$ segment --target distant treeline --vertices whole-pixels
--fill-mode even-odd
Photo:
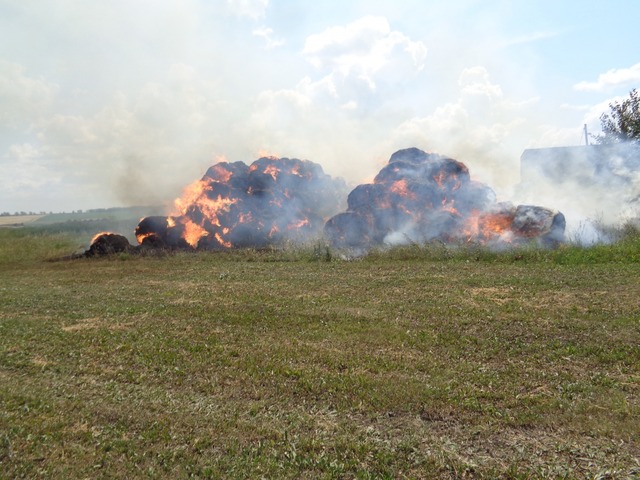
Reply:
[[[12,213],[4,211],[6,212],[0,212],[0,217],[14,216],[43,215],[51,214],[51,212],[47,213],[48,212],[39,212],[39,213],[31,211],[28,212],[24,211],[16,212]]]

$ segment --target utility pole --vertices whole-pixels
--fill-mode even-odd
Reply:
[[[588,146],[589,144],[588,135],[587,124],[584,124],[584,131],[585,145]]]

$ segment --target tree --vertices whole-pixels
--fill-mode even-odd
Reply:
[[[616,101],[608,104],[611,110],[609,114],[603,113],[600,118],[603,134],[595,136],[596,142],[600,144],[606,144],[626,142],[631,142],[640,146],[640,95],[636,89],[631,90],[629,98],[625,99],[621,102]]]

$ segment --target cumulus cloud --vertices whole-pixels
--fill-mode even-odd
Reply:
[[[397,79],[421,70],[425,64],[427,48],[421,41],[413,41],[401,32],[392,30],[385,17],[367,16],[345,25],[330,27],[321,33],[310,35],[306,40],[303,52],[309,62],[319,69],[330,71],[335,76],[356,78],[373,91],[376,87],[376,77],[391,73]]]
[[[352,111],[356,114],[358,109],[370,111],[393,95],[398,95],[403,83],[408,82],[424,68],[427,48],[422,42],[412,40],[400,32],[391,29],[386,18],[367,16],[343,26],[330,27],[321,33],[309,35],[306,39],[302,54],[317,70],[317,75],[304,77],[293,89],[283,89],[279,91],[265,91],[260,94],[259,108],[254,117],[261,117],[260,109],[267,108],[268,99],[296,99],[291,107],[317,103],[320,110],[331,107]],[[290,110],[281,105],[285,112]]]
[[[502,91],[501,86],[491,83],[488,72],[485,67],[479,66],[474,66],[463,70],[459,78],[458,84],[461,88],[462,95],[469,97],[478,96],[490,98],[498,98],[502,97]]]
[[[599,92],[616,87],[640,83],[640,62],[630,67],[619,69],[613,69],[599,75],[597,81],[593,82],[583,81],[575,85],[574,88],[579,91],[592,91]]]

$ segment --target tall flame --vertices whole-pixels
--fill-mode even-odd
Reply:
[[[198,203],[203,196],[211,187],[203,180],[198,180],[186,187],[183,192],[181,197],[180,197],[174,201],[174,205],[179,215],[183,215],[186,214],[188,208],[195,203]]]
[[[190,220],[186,220],[183,225],[184,225],[184,232],[183,237],[192,247],[196,247],[198,243],[201,238],[208,235],[208,232],[201,226],[197,224]]]

